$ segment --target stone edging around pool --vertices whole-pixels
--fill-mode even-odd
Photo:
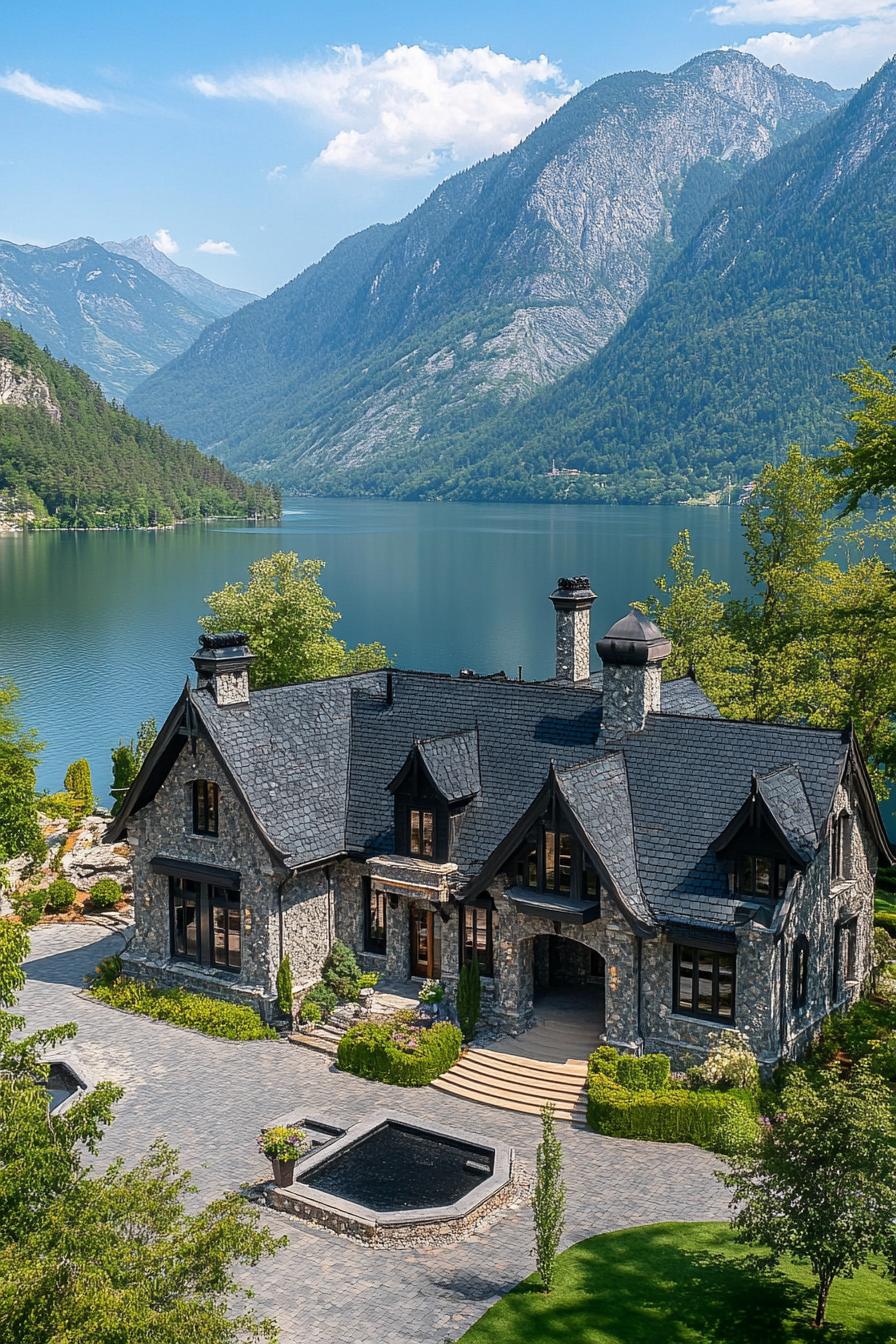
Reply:
[[[528,1184],[516,1161],[513,1148],[504,1142],[473,1132],[442,1127],[424,1122],[412,1114],[378,1110],[348,1129],[345,1134],[308,1155],[297,1164],[294,1183],[286,1188],[267,1183],[264,1188],[264,1199],[267,1206],[374,1246],[444,1243],[461,1239],[485,1220],[523,1195]],[[428,1137],[459,1141],[493,1153],[493,1173],[454,1204],[393,1212],[378,1211],[309,1186],[302,1178],[341,1152],[350,1148],[386,1123],[407,1127]],[[292,1113],[272,1123],[293,1124],[296,1120]]]

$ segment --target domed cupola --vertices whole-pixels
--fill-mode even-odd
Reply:
[[[671,642],[654,622],[634,608],[610,628],[596,646],[603,663],[603,700],[602,733],[605,738],[613,739],[643,729],[648,713],[660,712],[662,663],[672,650]]]

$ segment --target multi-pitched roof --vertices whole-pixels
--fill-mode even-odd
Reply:
[[[395,671],[364,674],[253,692],[248,705],[217,706],[210,691],[185,691],[183,707],[207,734],[272,852],[286,868],[312,864],[341,854],[378,855],[395,850],[393,784],[415,750],[437,789],[461,811],[451,855],[461,886],[473,884],[551,779],[633,919],[643,924],[667,921],[731,928],[737,903],[729,893],[726,873],[712,846],[756,788],[796,851],[808,862],[816,850],[853,745],[850,733],[723,720],[691,677],[663,684],[660,713],[649,715],[644,728],[604,748],[600,741],[602,694],[596,678],[577,686]],[[131,811],[148,801],[154,776],[149,762],[116,822],[120,834]]]

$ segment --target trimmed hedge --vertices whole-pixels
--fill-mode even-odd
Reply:
[[[163,989],[131,979],[119,978],[108,984],[96,983],[91,991],[94,997],[107,1004],[152,1018],[191,1028],[211,1036],[240,1041],[276,1039],[276,1031],[263,1023],[257,1012],[251,1007],[232,1003],[177,988]]]
[[[637,1056],[618,1053],[612,1046],[601,1046],[589,1057],[589,1073],[600,1074],[632,1092],[661,1091],[669,1086],[671,1070],[669,1057],[660,1053]]]
[[[338,1068],[361,1077],[407,1087],[424,1086],[450,1068],[460,1056],[462,1043],[461,1031],[451,1023],[438,1023],[413,1035],[414,1049],[400,1047],[393,1037],[393,1028],[389,1024],[364,1022],[350,1028],[340,1040],[337,1051]]]
[[[594,1074],[589,1082],[587,1112],[589,1125],[598,1132],[611,1136],[665,1142],[689,1142],[719,1153],[731,1152],[742,1143],[755,1137],[758,1106],[755,1097],[748,1091],[734,1089],[723,1092],[708,1090],[694,1091],[676,1086],[658,1091],[632,1091],[600,1074]]]
[[[97,881],[89,891],[89,895],[92,906],[97,910],[104,911],[113,909],[123,898],[122,888],[116,880],[111,878],[102,878]]]

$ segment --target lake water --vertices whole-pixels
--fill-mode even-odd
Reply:
[[[98,796],[110,784],[109,748],[152,714],[161,722],[192,669],[205,594],[243,577],[251,560],[283,548],[325,560],[324,585],[343,616],[335,631],[349,643],[381,639],[402,667],[455,672],[462,666],[542,678],[553,673],[553,610],[547,598],[559,575],[588,575],[597,594],[591,627],[594,639],[652,588],[680,528],[689,527],[698,560],[740,595],[745,589],[739,512],[729,509],[517,505],[479,505],[288,499],[280,526],[251,526],[226,522],[185,526],[170,532],[51,533],[0,537],[0,675],[12,675],[22,691],[20,714],[46,742],[40,774],[41,787],[61,789],[65,765],[80,755],[89,759]]]

